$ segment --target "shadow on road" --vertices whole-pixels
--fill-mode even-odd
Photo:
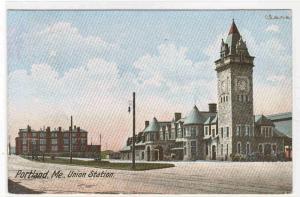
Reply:
[[[8,179],[8,191],[9,193],[18,194],[40,194],[44,192],[33,191],[35,190],[33,190],[28,188],[21,185],[17,182],[11,181],[13,180]]]

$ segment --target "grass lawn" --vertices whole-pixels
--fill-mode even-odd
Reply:
[[[69,165],[76,165],[88,167],[102,168],[107,169],[129,170],[133,170],[131,167],[131,163],[118,163],[114,162],[112,163],[108,161],[96,161],[92,160],[86,161],[74,159],[72,159],[72,164],[70,164],[69,159],[70,158],[63,159],[65,158],[55,158],[54,160],[50,158],[45,158],[43,162],[41,158],[37,159],[39,160],[32,160],[33,161],[39,162],[43,163],[51,163]],[[145,162],[147,163],[136,163],[136,171],[150,170],[155,169],[160,169],[165,168],[174,167],[174,164],[158,163],[151,163]],[[28,157],[23,157],[23,158],[31,160],[31,159],[31,157],[27,158]]]

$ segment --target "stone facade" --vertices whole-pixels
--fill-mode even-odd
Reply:
[[[138,158],[149,161],[156,160],[232,160],[240,159],[258,160],[267,156],[272,157],[278,156],[279,153],[283,153],[288,141],[291,146],[291,141],[289,137],[280,132],[275,126],[271,120],[262,115],[256,122],[253,113],[253,77],[254,57],[249,54],[246,44],[233,21],[228,35],[225,42],[222,38],[221,45],[220,58],[215,61],[218,83],[217,87],[218,91],[218,99],[217,104],[213,103],[209,104],[209,111],[201,111],[195,106],[185,118],[181,118],[181,113],[175,113],[174,120],[167,122],[160,122],[154,117],[150,124],[146,121],[144,130],[138,135],[143,136],[137,139],[137,155],[144,155]],[[132,144],[128,143],[122,151],[124,157],[128,158],[130,154]]]

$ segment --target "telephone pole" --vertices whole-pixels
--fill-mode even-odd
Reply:
[[[101,161],[101,145],[102,147],[101,142],[101,132],[99,138],[100,136],[100,154],[99,161]]]
[[[70,146],[70,163],[72,163],[72,137],[73,123],[73,118],[71,115],[71,126],[69,140],[70,138],[69,142],[70,140],[69,148]]]
[[[132,168],[134,171],[135,167],[135,92],[133,92],[133,131],[132,146]]]

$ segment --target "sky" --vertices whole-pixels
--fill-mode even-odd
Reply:
[[[128,112],[128,106],[132,97],[132,91],[136,92],[137,133],[143,129],[145,120],[151,120],[154,116],[160,121],[172,120],[175,112],[181,112],[183,117],[196,105],[201,110],[208,110],[208,103],[217,103],[217,80],[213,62],[219,58],[221,39],[226,39],[233,17],[251,55],[255,56],[253,77],[254,81],[254,113],[264,115],[292,111],[292,20],[285,19],[269,20],[267,16],[293,16],[290,10],[231,10],[157,11],[116,11],[18,11],[10,10],[7,17],[8,83],[8,127],[11,143],[15,144],[14,139],[17,135],[19,128],[24,128],[29,124],[37,130],[45,126],[56,128],[60,126],[64,129],[69,129],[71,114],[74,118],[74,124],[89,131],[88,143],[99,144],[99,134],[102,134],[102,145],[104,149],[120,150],[132,132],[132,114]]]

